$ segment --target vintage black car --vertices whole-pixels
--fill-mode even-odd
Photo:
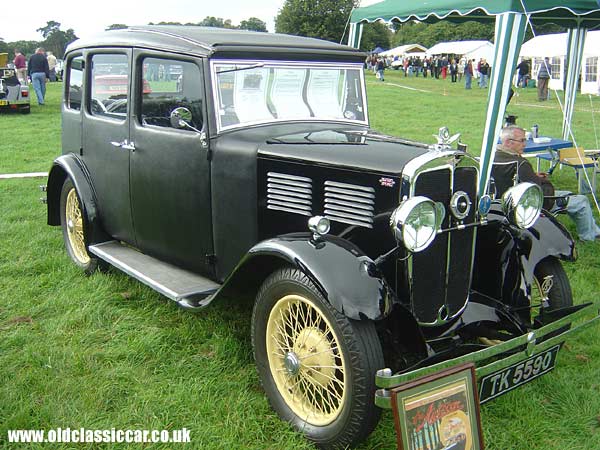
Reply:
[[[535,184],[516,184],[500,200],[478,193],[479,163],[462,145],[453,149],[447,130],[442,129],[436,143],[426,144],[380,134],[369,128],[363,69],[364,54],[348,47],[312,39],[273,34],[189,27],[147,26],[106,32],[94,39],[75,41],[66,52],[62,155],[55,160],[47,182],[48,224],[61,226],[68,255],[87,274],[108,262],[190,310],[198,311],[230,292],[253,301],[252,340],[259,376],[274,410],[321,447],[342,447],[363,440],[377,425],[381,407],[390,407],[389,388],[409,377],[467,360],[477,362],[482,401],[491,399],[550,370],[576,309],[561,261],[575,259],[574,243],[566,229],[542,208],[542,192]],[[521,363],[521,377],[507,376]]]

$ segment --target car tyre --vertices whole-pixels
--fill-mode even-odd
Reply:
[[[363,440],[372,432],[380,419],[380,410],[374,405],[375,379],[376,371],[384,366],[382,350],[373,321],[353,321],[337,311],[326,301],[310,279],[298,269],[283,268],[270,275],[259,290],[252,314],[252,342],[258,373],[271,405],[277,413],[321,448],[345,448]]]
[[[86,233],[87,227],[86,218],[82,207],[80,198],[71,179],[67,178],[63,184],[60,199],[60,212],[61,226],[66,249],[69,256],[75,264],[83,270],[86,274],[91,274],[97,270],[99,265],[99,260],[89,254],[87,250],[88,240]]]
[[[547,290],[548,301],[550,309],[554,309],[566,307],[573,305],[573,300],[571,288],[569,280],[560,261],[554,257],[547,257],[537,264],[534,273],[535,277],[534,288],[537,294],[543,297],[545,291]]]

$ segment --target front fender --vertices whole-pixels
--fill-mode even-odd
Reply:
[[[379,320],[385,318],[392,310],[394,296],[385,279],[371,259],[352,243],[336,236],[325,236],[314,242],[310,233],[294,233],[263,241],[251,248],[224,285],[235,282],[241,272],[247,272],[249,267],[265,267],[261,262],[276,259],[296,267],[306,274],[320,291],[323,296],[337,311],[354,320]]]
[[[516,305],[529,304],[535,268],[539,262],[550,256],[565,260],[574,261],[576,257],[574,240],[564,226],[550,214],[544,211],[533,226],[527,230],[522,230],[510,224],[499,210],[492,210],[490,214],[490,224],[478,231],[478,236],[475,267],[483,268],[478,272],[474,274],[474,287],[478,290],[496,298],[502,298],[505,303]]]

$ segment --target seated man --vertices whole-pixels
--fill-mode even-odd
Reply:
[[[522,157],[526,142],[525,130],[516,126],[509,126],[501,130],[501,143],[497,149],[492,172],[497,188],[497,196],[501,196],[506,190],[514,184],[514,167],[511,162],[517,165],[518,182],[531,182],[539,185],[545,191],[545,195],[549,195],[546,188],[552,186],[545,173],[535,173],[529,161]],[[589,201],[585,195],[569,195],[566,209],[567,213],[575,223],[579,238],[583,241],[591,241],[600,237],[600,229],[594,220]],[[570,194],[566,191],[555,191],[556,197]]]

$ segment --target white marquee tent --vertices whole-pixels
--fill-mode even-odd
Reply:
[[[426,54],[433,55],[455,54],[458,55],[473,55],[470,59],[489,58],[490,62],[493,57],[494,48],[493,44],[488,41],[482,40],[472,40],[468,41],[460,41],[442,42],[435,45],[428,50]]]
[[[567,33],[560,34],[552,34],[537,36],[526,42],[522,46],[520,56],[523,58],[531,59],[533,64],[532,73],[533,79],[537,78],[537,74],[544,57],[549,57],[552,68],[552,77],[549,88],[562,91],[566,72],[565,62],[567,50]],[[581,92],[585,94],[588,93],[599,95],[599,83],[598,74],[600,69],[599,65],[600,49],[600,31],[589,31],[584,45],[583,58],[581,70]]]
[[[407,54],[416,54],[421,55],[427,52],[427,48],[419,44],[405,44],[407,45],[402,45],[391,49],[384,52],[380,53],[380,55],[385,57],[390,56],[403,56]]]

